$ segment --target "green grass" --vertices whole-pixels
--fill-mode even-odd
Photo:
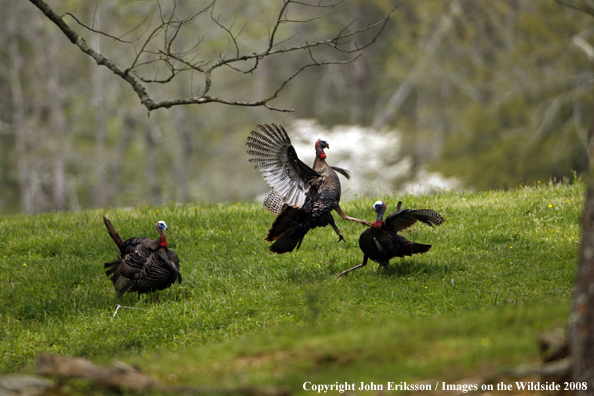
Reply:
[[[452,382],[469,376],[468,372],[489,377],[496,370],[513,365],[534,361],[538,353],[533,334],[563,326],[567,311],[567,303],[554,303],[546,306],[531,304],[432,317],[431,318],[398,314],[388,317],[362,319],[359,315],[315,326],[275,329],[265,334],[241,336],[225,342],[171,352],[164,349],[130,358],[130,362],[140,366],[149,374],[175,384],[194,384],[231,387],[262,385],[287,386],[298,393],[306,381],[316,384],[375,382],[381,384],[404,381],[410,383],[428,381],[434,385],[437,380]]]
[[[418,224],[403,233],[410,240],[434,245],[429,253],[404,259],[393,259],[387,270],[378,272],[376,262],[337,280],[334,275],[361,262],[358,238],[364,226],[335,217],[347,241],[339,243],[331,227],[310,231],[298,253],[271,255],[263,239],[274,217],[254,203],[204,205],[176,205],[23,216],[0,216],[0,372],[33,371],[35,353],[44,352],[87,357],[97,362],[107,362],[113,357],[139,365],[145,371],[164,380],[184,384],[234,385],[258,384],[287,385],[298,392],[304,382],[413,381],[436,378],[440,380],[532,361],[537,357],[535,333],[564,323],[574,281],[584,187],[576,185],[522,187],[510,192],[459,193],[445,192],[430,196],[382,196],[391,212],[400,198],[405,206],[436,209],[447,221],[434,229]],[[168,243],[180,256],[183,283],[157,294],[161,304],[156,306],[146,295],[139,302],[135,293],[116,299],[112,285],[102,271],[102,264],[116,258],[115,248],[101,220],[102,215],[109,217],[122,237],[155,236],[154,222],[164,219],[169,226]],[[378,196],[344,202],[342,208],[351,216],[373,220],[371,206]],[[122,309],[113,317],[117,304],[141,309]]]

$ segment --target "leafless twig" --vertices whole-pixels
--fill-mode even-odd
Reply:
[[[104,36],[119,42],[128,44],[133,43],[137,39],[131,41],[123,40],[123,38],[130,34],[138,29],[148,21],[150,24],[150,19],[151,15],[147,15],[138,25],[122,35],[118,37],[108,34],[100,30],[93,29],[80,21],[75,15],[67,11],[64,15],[71,17],[74,21],[82,27],[90,31]],[[142,36],[143,32],[138,36]]]
[[[289,82],[309,67],[336,64],[344,64],[354,61],[357,57],[342,61],[319,61],[315,59],[312,50],[317,47],[328,47],[339,53],[348,54],[358,53],[374,43],[382,33],[393,10],[387,13],[381,20],[351,32],[349,24],[330,39],[307,42],[291,46],[287,43],[297,38],[293,33],[288,39],[277,40],[282,26],[286,24],[307,23],[317,20],[319,16],[300,20],[287,17],[290,7],[304,7],[326,9],[332,9],[341,4],[342,0],[330,4],[314,3],[292,0],[284,0],[267,41],[266,47],[260,51],[243,52],[239,38],[245,26],[235,33],[233,28],[221,23],[220,18],[214,16],[216,0],[184,20],[176,17],[176,5],[166,14],[157,0],[161,22],[151,30],[148,22],[144,33],[146,37],[138,49],[129,67],[123,67],[94,49],[42,0],[29,0],[60,28],[63,33],[82,51],[94,59],[98,65],[104,66],[123,79],[133,88],[143,105],[150,111],[179,105],[217,103],[236,106],[263,107],[277,111],[292,111],[271,106],[270,102],[276,98]],[[305,63],[281,82],[272,94],[262,99],[243,101],[220,98],[209,95],[214,72],[223,66],[244,74],[252,73],[259,67],[263,59],[275,55],[281,55],[305,50],[311,62]],[[216,60],[196,60],[201,39],[190,50],[174,51],[174,44],[184,28],[193,23],[203,14],[208,12],[210,19],[229,37],[232,56],[220,54]],[[204,84],[198,96],[186,98],[178,98],[159,101],[153,99],[146,88],[149,83],[167,84],[182,73],[189,71],[202,73]],[[125,36],[142,26],[148,19],[144,20],[136,27],[119,38],[83,24],[72,13],[64,13],[76,21],[80,26],[93,33],[103,35],[120,43],[133,45],[138,39],[131,41],[122,40]],[[369,31],[374,31],[372,37],[360,43],[352,40]],[[150,78],[143,75],[143,70],[149,66],[153,68],[154,77]],[[161,48],[153,49],[159,36],[164,40]]]

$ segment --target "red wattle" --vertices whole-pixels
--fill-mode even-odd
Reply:
[[[380,220],[375,220],[372,225],[375,228],[380,228],[382,226],[383,222]]]
[[[320,157],[323,161],[324,160],[326,159],[326,155],[325,152],[322,151],[320,155]]]
[[[161,247],[167,247],[167,243],[166,239],[164,235],[162,235],[161,238]]]

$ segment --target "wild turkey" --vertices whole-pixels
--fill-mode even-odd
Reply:
[[[337,172],[350,179],[349,171],[327,165],[324,149],[329,147],[327,142],[320,139],[315,144],[316,156],[312,169],[299,159],[284,128],[280,125],[257,125],[259,131],[252,131],[247,140],[248,154],[252,156],[249,161],[255,163],[262,176],[271,188],[264,201],[264,207],[278,215],[272,225],[265,240],[274,243],[269,247],[270,251],[281,254],[299,248],[304,237],[310,229],[330,224],[339,236],[339,241],[344,239],[331,214],[332,209],[336,211],[342,218],[368,225],[372,223],[347,216],[339,206],[341,191],[340,181],[336,173]]]
[[[383,216],[386,209],[385,203],[381,201],[377,201],[373,206],[374,211],[377,213],[377,217],[370,228],[364,231],[361,235],[359,241],[359,245],[364,254],[363,263],[344,271],[337,275],[337,278],[349,272],[366,265],[369,258],[370,259],[379,263],[379,269],[388,265],[390,259],[396,257],[410,256],[414,254],[427,252],[432,246],[413,242],[407,240],[402,236],[397,233],[407,228],[420,221],[430,226],[442,224],[445,220],[440,214],[433,210],[423,209],[407,209],[401,210],[402,202],[398,203],[396,212],[389,214],[383,222]]]
[[[138,292],[139,298],[141,293],[148,293],[155,303],[159,303],[151,293],[156,290],[168,289],[177,279],[180,284],[182,279],[179,269],[179,259],[175,252],[167,248],[167,240],[163,231],[167,229],[167,224],[163,221],[156,222],[156,226],[159,236],[156,240],[134,237],[123,242],[119,235],[109,220],[103,216],[104,222],[111,237],[119,249],[119,259],[104,265],[105,272],[114,285],[118,298],[126,292]]]

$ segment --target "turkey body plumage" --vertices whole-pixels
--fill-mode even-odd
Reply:
[[[390,259],[397,257],[411,256],[414,254],[424,253],[430,250],[433,246],[412,242],[397,233],[407,228],[420,221],[430,226],[438,225],[442,224],[445,220],[440,214],[435,211],[427,209],[407,209],[401,210],[402,202],[398,202],[397,211],[387,216],[384,222],[383,217],[386,207],[383,202],[379,201],[372,205],[378,216],[370,228],[364,231],[359,238],[359,246],[364,255],[363,263],[344,271],[337,275],[337,278],[349,272],[366,265],[369,259],[379,263],[379,269],[389,264]]]
[[[156,240],[134,237],[123,242],[109,220],[104,217],[103,219],[109,233],[119,250],[119,258],[109,263],[104,264],[105,272],[112,282],[118,297],[127,292],[148,293],[154,301],[159,302],[152,296],[152,292],[170,287],[176,280],[181,284],[182,278],[179,269],[179,259],[176,253],[167,248],[167,242],[163,230],[168,228],[162,220],[155,225],[160,235]]]
[[[337,172],[349,178],[347,170],[327,165],[324,149],[329,148],[328,143],[320,139],[315,143],[316,157],[312,168],[300,161],[284,128],[273,125],[258,125],[258,131],[252,131],[247,141],[248,153],[251,157],[250,162],[255,163],[263,178],[271,188],[264,201],[264,207],[277,215],[269,231],[265,240],[273,243],[270,247],[270,251],[281,254],[298,249],[309,230],[330,224],[339,236],[339,241],[345,239],[336,225],[331,213],[333,209],[343,218],[369,225],[370,223],[347,216],[339,206],[341,187]]]
[[[317,227],[324,227],[329,224],[334,228],[339,236],[339,240],[344,240],[344,237],[336,225],[331,213],[333,207],[319,198],[323,195],[319,193],[312,193],[306,200],[305,204],[300,208],[295,208],[287,205],[276,218],[269,231],[265,240],[270,242],[274,242],[270,247],[271,252],[280,253],[291,252],[296,248],[298,249],[308,231]]]
[[[371,227],[362,233],[359,239],[359,244],[360,248],[368,258],[380,264],[380,267],[387,265],[389,260],[396,257],[412,256],[414,254],[427,252],[432,247],[431,245],[421,244],[409,241],[401,235],[388,232],[384,229]]]

